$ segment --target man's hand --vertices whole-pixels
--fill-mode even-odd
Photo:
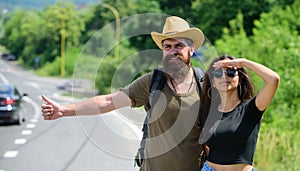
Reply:
[[[41,105],[42,111],[42,115],[44,118],[44,120],[54,120],[63,116],[63,114],[60,110],[61,106],[59,104],[43,95],[42,94],[42,98],[46,103],[47,104],[43,104]]]

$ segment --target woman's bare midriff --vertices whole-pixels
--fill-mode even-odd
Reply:
[[[248,164],[237,164],[227,165],[223,165],[212,163],[208,161],[207,161],[209,165],[210,166],[216,171],[248,171],[252,169],[252,166]]]

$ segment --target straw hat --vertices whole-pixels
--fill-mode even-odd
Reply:
[[[189,24],[184,20],[181,18],[174,16],[170,16],[172,17],[167,17],[163,28],[163,32],[161,33],[155,32],[151,32],[151,36],[154,41],[159,48],[162,49],[162,41],[169,38],[179,38],[179,37],[183,38],[187,38],[192,40],[196,49],[197,49],[202,46],[202,45],[204,41],[204,36],[201,30],[197,28],[190,28]]]

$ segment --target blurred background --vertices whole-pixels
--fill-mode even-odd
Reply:
[[[149,33],[153,31],[161,32],[165,17],[169,15],[175,15],[185,19],[193,26],[200,28],[204,33],[206,37],[205,45],[194,54],[193,65],[205,67],[216,55],[225,53],[238,57],[246,58],[260,63],[276,71],[281,76],[281,83],[275,98],[264,115],[254,160],[254,165],[259,171],[278,170],[298,171],[300,167],[299,161],[300,145],[300,74],[299,70],[300,60],[300,0],[229,0],[225,1],[215,0],[155,0],[151,1],[137,0],[68,0],[63,1],[33,0],[20,1],[16,0],[0,0],[0,45],[2,82],[9,82],[16,85],[22,93],[26,93],[25,102],[29,107],[23,116],[39,120],[37,106],[41,104],[39,94],[48,94],[62,102],[67,102],[92,96],[98,94],[107,94],[127,84],[134,79],[155,67],[159,66],[160,60],[160,54]],[[11,135],[19,136],[11,133],[20,130],[20,126],[6,126],[0,127],[0,131],[6,136],[0,140],[0,151],[4,153],[0,160],[0,170],[10,170],[9,164],[26,166],[28,162],[20,161],[16,163],[11,159],[7,159],[5,151],[10,148],[19,150],[19,146],[12,146],[6,143],[13,141]],[[68,156],[68,164],[73,167],[65,167],[66,163],[62,164],[58,161],[54,162],[55,154],[51,161],[57,170],[82,170],[75,164],[70,164],[79,156],[79,152]],[[115,164],[109,160],[100,164],[96,161],[86,164],[95,167]],[[258,90],[264,82],[251,73]],[[46,131],[48,126],[58,122],[41,124],[40,120],[41,127]],[[124,162],[129,168],[133,168],[131,159]],[[44,132],[40,130],[36,136],[42,136]],[[31,121],[26,119],[25,123],[29,125]],[[43,161],[49,168],[51,164]],[[34,143],[34,149],[40,143]],[[48,138],[55,135],[47,134]],[[154,58],[143,56],[154,56]],[[126,78],[130,74],[130,79]]]

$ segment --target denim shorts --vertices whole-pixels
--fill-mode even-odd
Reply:
[[[213,168],[209,166],[207,162],[205,162],[203,167],[202,167],[201,171],[215,171]],[[256,170],[252,167],[249,171],[254,171]]]
[[[205,162],[203,167],[202,167],[201,171],[216,171],[214,169],[209,166],[207,162]]]

